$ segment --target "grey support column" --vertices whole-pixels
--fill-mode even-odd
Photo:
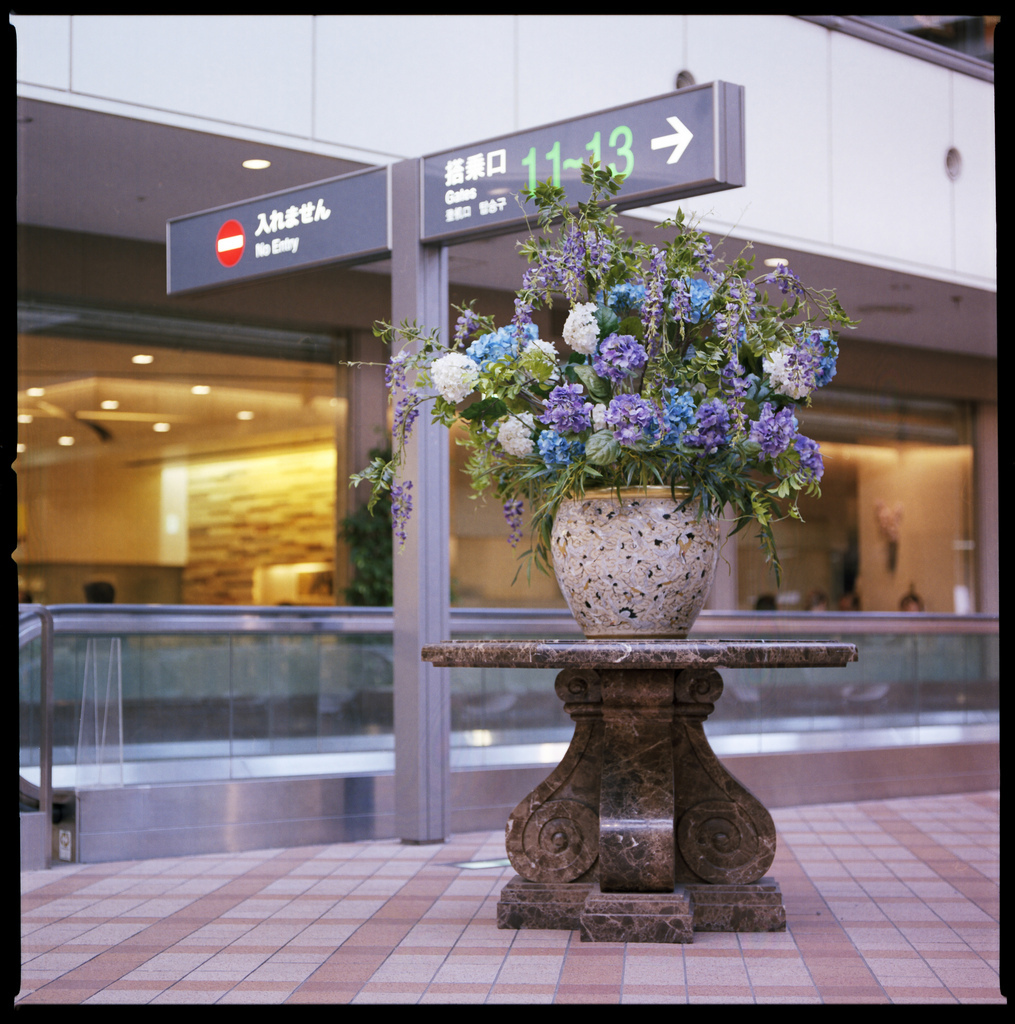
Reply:
[[[421,646],[449,639],[449,463],[447,430],[431,424],[427,410],[417,418],[401,478],[412,481],[412,517],[406,529],[406,545],[394,555],[394,674],[395,806],[398,834],[404,843],[441,842],[449,836],[449,750],[450,716],[449,670],[421,661]],[[392,323],[397,325],[406,320],[440,329],[442,338],[448,337],[448,294],[446,249],[420,245],[420,160],[407,160],[392,167]]]

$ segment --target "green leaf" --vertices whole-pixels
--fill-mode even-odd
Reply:
[[[570,364],[569,370],[580,382],[591,396],[601,402],[608,402],[613,394],[610,382],[598,376],[592,367],[586,364]]]
[[[586,441],[585,454],[586,460],[594,466],[604,466],[616,461],[620,454],[621,448],[619,443],[614,438],[612,432],[604,430],[595,433]]]
[[[458,414],[461,418],[470,421],[480,421],[488,423],[506,416],[510,411],[504,401],[498,398],[491,397],[470,404]]]
[[[611,334],[618,332],[620,322],[615,313],[605,305],[598,304],[594,315],[599,329],[599,338],[604,339]]]

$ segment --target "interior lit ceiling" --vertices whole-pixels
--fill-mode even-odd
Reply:
[[[112,342],[90,341],[86,343],[38,333],[20,350],[17,404],[20,465],[39,466],[84,458],[109,458],[124,463],[218,456],[247,449],[263,450],[279,443],[289,448],[306,443],[332,443],[336,430],[343,430],[346,400],[336,397],[333,366],[222,353],[203,353],[197,362],[185,349],[157,348],[153,352]],[[133,354],[151,354],[151,362],[134,364]]]
[[[18,98],[18,223],[164,243],[166,220],[347,173],[366,165],[292,149],[285,149],[90,111]],[[835,287],[844,306],[862,322],[859,334],[869,340],[934,349],[954,349],[954,339],[961,336],[965,352],[991,357],[996,355],[996,295],[991,292],[811,254],[758,244],[753,250],[758,267],[767,256],[785,256],[801,278],[817,287]],[[513,290],[518,284],[522,265],[512,235],[459,244],[449,254],[450,275],[455,284]],[[650,240],[658,234],[650,222],[626,216],[623,221],[630,234]],[[248,171],[240,163],[252,155],[273,161],[266,171]],[[388,271],[388,260],[363,269],[381,273]]]

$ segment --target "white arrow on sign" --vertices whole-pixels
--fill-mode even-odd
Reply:
[[[667,161],[668,165],[678,162],[692,139],[693,135],[687,127],[674,115],[666,119],[674,130],[675,134],[653,138],[650,145],[653,150],[674,147],[673,151]]]

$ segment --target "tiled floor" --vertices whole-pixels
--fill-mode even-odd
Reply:
[[[413,846],[381,841],[91,865],[68,865],[22,874],[21,1004],[468,1003],[1006,1003],[999,964],[999,795],[995,792],[801,807],[774,811],[780,842],[770,875],[781,884],[789,923],[784,933],[697,933],[693,945],[581,943],[577,932],[497,930],[495,904],[512,868],[455,866],[461,863],[505,858],[501,832],[457,835],[444,845]]]

